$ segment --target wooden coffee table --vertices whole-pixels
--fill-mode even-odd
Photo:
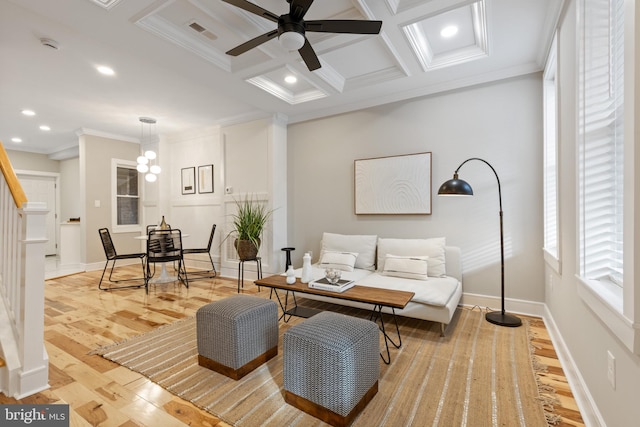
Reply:
[[[385,338],[386,358],[381,352],[381,357],[386,364],[390,363],[389,341],[397,348],[401,347],[402,343],[395,310],[404,308],[415,294],[411,292],[380,288],[375,288],[356,285],[341,293],[327,291],[311,288],[306,284],[301,283],[298,277],[295,283],[290,285],[286,283],[286,276],[280,275],[275,275],[259,279],[254,282],[257,286],[270,288],[275,294],[283,312],[281,317],[285,323],[293,316],[309,318],[322,310],[298,306],[295,293],[319,295],[333,298],[353,301],[372,305],[372,311],[369,319],[375,322],[379,321],[379,327]],[[382,314],[383,307],[390,308],[397,334],[397,343],[389,336],[386,330]],[[293,299],[293,306],[289,309],[289,292]],[[284,302],[278,291],[285,291]]]

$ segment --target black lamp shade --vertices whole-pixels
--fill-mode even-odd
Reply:
[[[454,178],[447,181],[442,184],[439,189],[438,192],[439,195],[459,195],[472,196],[473,192],[472,187],[465,181],[461,179],[458,179],[458,175],[454,173]]]

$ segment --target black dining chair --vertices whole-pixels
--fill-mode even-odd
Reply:
[[[211,249],[216,229],[216,224],[213,224],[209,237],[208,245],[203,248],[192,248],[183,250],[183,254],[207,254],[211,265],[211,269],[207,270],[190,271],[189,273],[193,281],[195,277],[196,278],[212,278],[216,277],[217,273],[215,267],[211,254]]]
[[[134,253],[118,254],[114,245],[108,228],[99,228],[99,233],[107,260],[100,279],[99,286],[99,290],[109,290],[141,287],[146,285],[145,263],[146,253]],[[134,259],[137,258],[141,260],[143,276],[135,278],[114,280],[112,276],[116,261],[121,260]],[[111,287],[102,287],[101,285],[106,271],[110,262],[112,262],[112,264],[108,280],[111,283],[118,283],[139,280],[143,280],[143,283],[134,285]]]
[[[151,230],[160,229],[160,225],[156,224],[146,225],[146,229],[147,237]],[[170,224],[166,224],[166,226],[169,228],[167,229],[172,229],[171,228]],[[154,266],[154,271],[151,275],[155,274],[155,264]],[[175,269],[175,265],[174,263],[174,267]]]
[[[148,294],[148,285],[153,276],[151,272],[150,265],[154,264],[154,274],[155,272],[155,263],[165,263],[178,262],[177,274],[178,273],[176,280],[181,281],[188,289],[188,278],[184,263],[181,233],[179,229],[162,230],[154,229],[149,232],[147,242],[145,287]]]

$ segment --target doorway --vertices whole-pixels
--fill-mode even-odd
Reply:
[[[45,203],[46,207],[49,211],[46,217],[46,228],[48,241],[45,246],[45,256],[57,255],[58,251],[58,230],[57,223],[59,202],[57,188],[58,188],[59,174],[55,173],[29,172],[17,172],[18,178],[27,198],[28,202],[38,202]]]

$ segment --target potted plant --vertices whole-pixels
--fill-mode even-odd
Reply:
[[[237,212],[232,215],[234,228],[228,235],[235,234],[236,239],[234,244],[240,260],[251,260],[256,258],[261,242],[261,237],[265,226],[273,211],[266,208],[265,204],[254,199],[253,197],[245,196],[244,199],[236,200]]]

